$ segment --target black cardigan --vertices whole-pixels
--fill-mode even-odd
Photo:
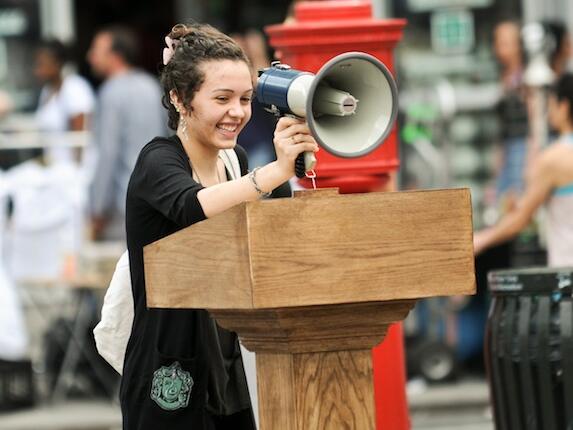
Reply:
[[[196,194],[204,187],[193,179],[190,163],[182,144],[177,136],[166,138],[155,138],[142,149],[129,182],[126,206],[126,228],[135,311],[134,323],[126,354],[120,396],[125,430],[194,428],[192,423],[200,424],[205,413],[216,415],[229,415],[251,407],[238,340],[236,334],[220,328],[205,310],[147,309],[146,304],[143,253],[144,246],[206,218]],[[238,156],[242,175],[247,174],[247,158],[244,149],[238,146],[234,149]]]

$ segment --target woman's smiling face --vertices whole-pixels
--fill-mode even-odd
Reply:
[[[221,149],[233,148],[236,144],[238,135],[251,117],[251,101],[253,93],[253,88],[250,70],[247,64],[243,61],[225,60],[214,60],[205,62],[200,65],[205,77],[204,81],[191,102],[192,110],[187,113],[185,118],[189,140],[194,143]]]

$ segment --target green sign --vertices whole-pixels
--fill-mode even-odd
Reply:
[[[446,54],[463,54],[468,52],[473,48],[475,40],[474,22],[473,15],[467,10],[459,9],[461,10],[446,10],[434,12],[431,17],[431,33],[432,47],[436,52]]]

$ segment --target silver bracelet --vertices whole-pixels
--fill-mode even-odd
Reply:
[[[249,174],[249,177],[255,189],[259,195],[259,197],[269,197],[271,194],[271,192],[264,192],[259,186],[256,179],[256,174],[260,167],[256,167],[256,168],[252,170]]]

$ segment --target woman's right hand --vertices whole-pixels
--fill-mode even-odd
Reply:
[[[277,157],[277,164],[286,177],[291,178],[295,173],[295,160],[299,154],[306,151],[313,152],[318,152],[319,148],[306,122],[300,119],[291,117],[281,117],[276,126],[273,140]]]

